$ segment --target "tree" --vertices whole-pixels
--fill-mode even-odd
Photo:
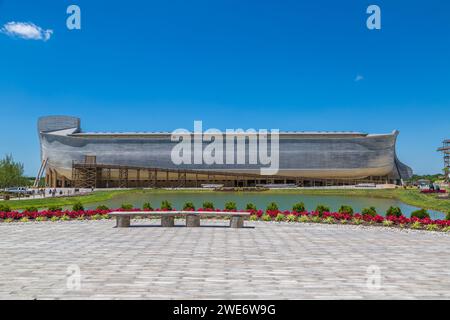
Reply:
[[[5,188],[23,186],[28,184],[28,180],[24,176],[24,168],[23,164],[19,162],[15,162],[12,155],[7,155],[2,159],[0,161],[0,188]]]

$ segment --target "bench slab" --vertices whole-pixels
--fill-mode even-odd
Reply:
[[[130,227],[132,217],[144,217],[161,216],[161,227],[174,227],[174,221],[176,216],[186,216],[186,227],[200,227],[200,217],[230,217],[230,228],[242,228],[244,225],[244,218],[250,216],[251,214],[247,212],[224,212],[192,211],[134,211],[128,212],[123,211],[119,212],[112,212],[108,215],[116,218],[116,227],[121,228],[125,228]]]

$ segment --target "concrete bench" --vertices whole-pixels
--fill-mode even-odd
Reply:
[[[135,217],[161,217],[161,227],[173,227],[174,225],[175,217],[186,217],[186,227],[200,227],[200,221],[201,217],[230,217],[230,228],[242,228],[244,225],[244,218],[250,216],[251,214],[247,212],[223,212],[191,211],[132,211],[128,212],[122,211],[108,213],[110,217],[116,217],[116,227],[121,228],[125,228],[130,227],[131,219]]]

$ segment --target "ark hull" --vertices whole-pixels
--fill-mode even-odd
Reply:
[[[83,133],[80,128],[80,119],[70,117],[47,117],[39,119],[39,133],[41,144],[41,160],[47,159],[47,178],[49,185],[72,185],[74,180],[74,164],[83,164],[87,156],[95,157],[96,163],[117,169],[108,171],[108,178],[114,186],[113,181],[121,178],[118,167],[133,169],[156,169],[169,170],[170,174],[184,170],[187,175],[201,172],[230,173],[228,177],[224,175],[220,179],[214,178],[211,183],[221,180],[235,180],[238,174],[251,175],[254,180],[270,180],[271,176],[260,176],[261,165],[248,165],[248,151],[246,156],[247,164],[237,165],[216,164],[212,165],[193,165],[189,164],[175,165],[171,159],[171,153],[177,142],[172,142],[170,133]],[[288,132],[280,134],[279,145],[279,170],[276,178],[292,179],[296,181],[304,179],[336,180],[356,180],[367,181],[378,180],[391,183],[409,178],[412,174],[412,170],[397,159],[395,147],[398,133],[371,135],[360,133],[316,133]],[[150,176],[143,177],[135,170],[127,173],[127,179],[134,181],[150,181]],[[96,174],[105,175],[104,171]]]

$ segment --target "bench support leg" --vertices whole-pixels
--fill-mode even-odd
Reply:
[[[243,217],[239,216],[232,216],[230,222],[230,228],[242,228],[244,225],[244,221]]]
[[[116,227],[119,228],[125,228],[130,227],[130,222],[131,218],[126,216],[120,217],[118,216],[116,219]]]
[[[161,219],[161,226],[164,227],[174,227],[174,220],[175,220],[174,216],[162,216]]]
[[[186,227],[200,227],[200,216],[196,215],[187,215],[186,218]]]

